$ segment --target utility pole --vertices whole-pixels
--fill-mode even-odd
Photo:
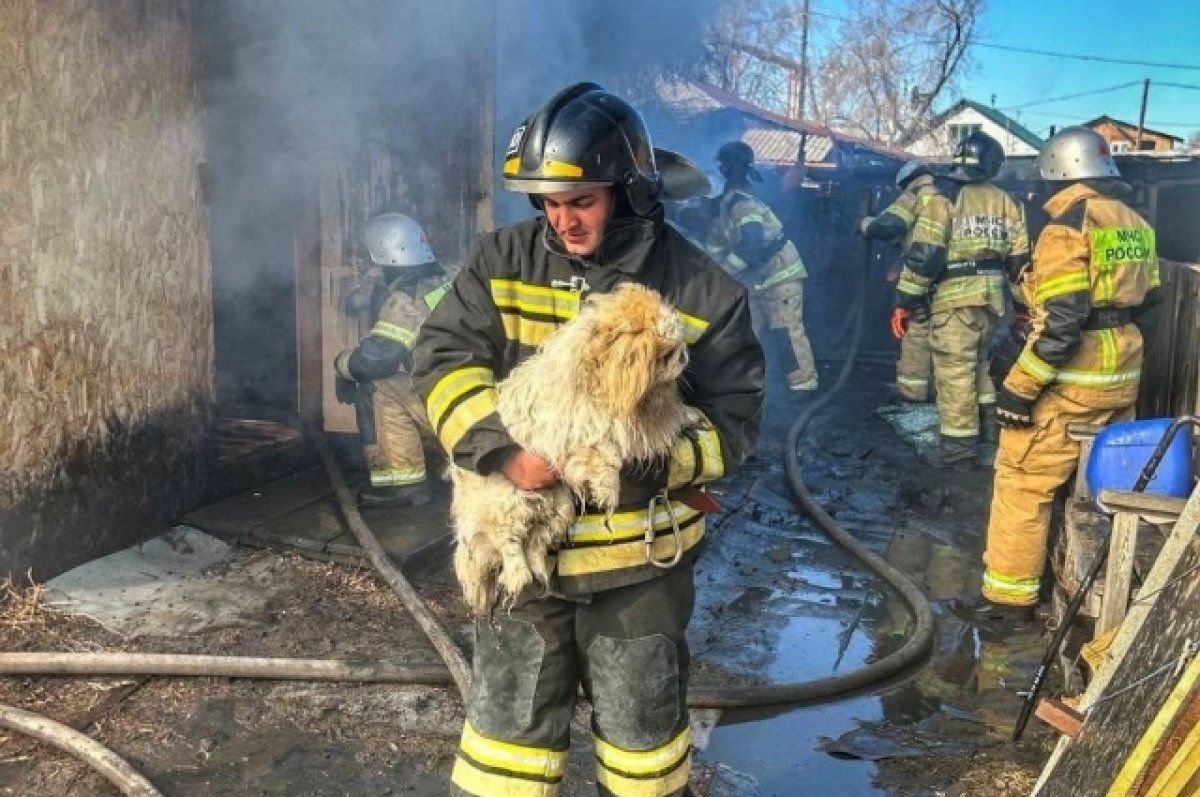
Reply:
[[[1144,124],[1147,106],[1148,96],[1150,85],[1150,79],[1144,79],[1138,126],[1135,144],[1135,151],[1140,151],[1143,136]]]
[[[802,14],[800,68],[798,94],[798,101],[799,111],[796,118],[804,119],[806,112],[806,86],[808,78],[808,41],[810,21],[810,0],[804,0]]]

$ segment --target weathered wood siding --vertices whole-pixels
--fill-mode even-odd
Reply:
[[[212,375],[210,276],[206,221],[198,175],[203,153],[191,43],[190,0],[6,0],[0,7],[0,289],[0,575],[32,568],[40,579],[141,536],[172,518],[200,489]]]

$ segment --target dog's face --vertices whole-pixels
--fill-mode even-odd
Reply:
[[[632,414],[653,388],[675,382],[683,373],[688,358],[682,325],[671,307],[653,290],[634,284],[624,284],[613,293],[590,296],[582,312],[588,323],[588,332],[579,361],[583,376],[616,415],[625,416]]]

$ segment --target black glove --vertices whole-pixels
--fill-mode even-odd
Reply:
[[[931,307],[929,299],[926,295],[921,297],[911,299],[901,305],[908,310],[912,320],[918,323],[926,323],[931,317]]]
[[[1012,429],[1026,429],[1033,427],[1032,410],[1033,400],[1028,400],[1017,395],[1006,388],[1002,388],[997,397],[996,411],[998,424],[1003,428]]]
[[[335,395],[338,402],[343,404],[352,405],[356,404],[357,398],[358,385],[355,381],[338,376],[335,379]]]

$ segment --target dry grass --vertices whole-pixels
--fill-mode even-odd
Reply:
[[[50,619],[59,612],[48,605],[45,601],[45,585],[33,582],[31,571],[25,576],[29,586],[21,587],[9,575],[0,586],[0,627],[12,629],[38,630],[46,628]]]

